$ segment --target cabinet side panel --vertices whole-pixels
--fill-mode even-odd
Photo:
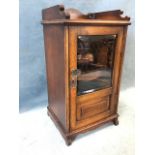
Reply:
[[[116,81],[117,85],[114,91],[115,93],[115,99],[116,97],[115,102],[114,110],[115,108],[115,113],[117,113],[118,104],[120,91],[120,86],[122,75],[122,71],[124,59],[125,49],[126,44],[127,30],[128,27],[126,26],[125,25],[122,29],[122,34],[123,32],[122,37],[122,44],[119,46],[121,46],[120,55],[120,61],[118,62],[119,66],[119,71],[117,72],[118,76],[117,74],[117,79]]]
[[[44,25],[44,40],[45,48],[46,68],[47,75],[48,91],[48,107],[50,111],[54,113],[54,114],[58,120],[55,121],[57,121],[62,125],[65,130],[66,128],[66,116],[65,111],[66,113],[65,102],[65,62],[64,43],[64,28],[65,27],[61,26]]]

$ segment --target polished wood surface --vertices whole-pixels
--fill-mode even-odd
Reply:
[[[49,103],[48,107],[54,111],[56,116],[60,119],[61,124],[67,129],[66,120],[66,107],[65,100],[66,96],[65,85],[66,85],[65,80],[66,76],[65,75],[65,62],[66,64],[65,58],[64,41],[65,35],[64,37],[65,32],[64,27],[60,26],[55,26],[51,25],[49,26],[45,26],[44,29],[44,36],[45,46],[46,66],[47,72],[48,92],[48,99]],[[60,62],[59,64],[58,66],[58,62]],[[59,45],[58,43],[59,41]]]
[[[118,10],[108,11],[104,12],[100,12],[84,14],[78,10],[73,8],[65,9],[63,5],[59,5],[55,6],[45,9],[42,10],[42,16],[43,18],[42,23],[45,24],[55,24],[59,23],[68,24],[104,24],[120,24],[127,25],[132,24],[128,21],[130,21],[130,17],[126,16],[124,17],[122,16],[123,12],[124,11]]]
[[[118,125],[118,116],[117,111],[122,69],[127,31],[127,27],[130,23],[130,17],[122,17],[122,11],[118,10],[84,14],[75,9],[65,9],[62,4],[42,10],[42,20],[44,35],[45,54],[46,60],[46,66],[48,89],[48,114],[55,123],[65,140],[67,145],[70,145],[78,134],[94,129],[107,122],[112,121],[116,125]],[[112,70],[111,84],[106,88],[79,95],[77,93],[77,80],[86,81],[90,81],[99,77],[103,74],[106,74],[102,71],[97,71],[86,73],[79,77],[77,70],[78,68],[77,64],[89,63],[97,65],[93,67],[105,67],[109,65],[107,59],[108,50],[105,46],[99,50],[105,51],[100,53],[97,58],[98,64],[93,63],[94,61],[94,56],[89,53],[83,55],[82,59],[77,57],[78,48],[77,41],[78,36],[86,36],[89,35],[112,35],[116,36],[116,41],[114,59]]]
[[[95,117],[99,115],[97,114],[103,113],[106,111],[111,110],[109,109],[110,103],[110,98],[109,94],[106,96],[103,95],[104,93],[99,94],[100,91],[97,91],[97,92],[86,94],[88,95],[83,95],[77,98],[77,121],[79,121],[83,119],[89,118],[89,121],[90,119],[93,123],[93,121],[92,117]],[[102,114],[103,117],[104,114]]]
[[[72,26],[69,30],[69,36],[70,36],[69,40],[70,50],[69,48],[70,54],[70,71],[74,70],[77,66],[76,60],[77,60],[76,50],[77,48],[77,36],[82,35],[99,35],[116,34],[117,36],[117,43],[115,48],[114,69],[112,75],[112,85],[113,85],[111,93],[107,94],[110,96],[110,109],[104,112],[104,114],[100,114],[95,116],[90,119],[80,120],[82,121],[77,121],[76,114],[78,102],[77,97],[77,93],[76,88],[71,88],[70,91],[70,100],[72,104],[71,105],[71,123],[70,121],[71,126],[71,130],[73,130],[81,127],[90,124],[90,122],[94,122],[108,116],[109,115],[114,113],[115,100],[116,94],[117,94],[115,90],[118,85],[117,86],[117,81],[119,77],[116,76],[118,76],[119,68],[120,55],[122,42],[123,31],[123,27],[115,27],[91,26],[86,26],[76,27]],[[93,99],[95,100],[99,97],[97,96]],[[70,73],[70,78],[72,78],[71,73],[71,71]],[[102,90],[104,91],[108,90],[106,89]],[[97,92],[96,92],[97,94],[99,93]],[[104,95],[104,93],[101,94]],[[80,95],[79,99],[81,97]],[[90,98],[90,97],[91,96],[87,97]]]
[[[89,25],[87,26],[92,25],[109,25],[107,26],[120,25],[120,26],[123,25],[121,26],[126,25],[130,25],[131,23],[127,21],[121,21],[123,20],[118,21],[106,20],[92,20],[88,19],[84,20],[83,19],[81,20],[69,20],[71,21],[67,20],[56,20],[50,21],[44,20],[40,23],[45,24],[52,24],[59,25],[57,24],[70,25],[87,25],[85,26]]]

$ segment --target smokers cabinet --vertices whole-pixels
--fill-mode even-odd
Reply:
[[[130,18],[126,16],[122,16],[122,11],[118,10],[102,12],[83,14],[79,11],[75,9],[65,9],[61,4],[56,6],[42,10],[42,20],[44,36],[46,66],[48,89],[48,114],[54,122],[64,138],[67,145],[70,145],[76,136],[77,135],[96,128],[106,123],[112,121],[116,126],[118,123],[118,115],[117,110],[120,86],[120,82],[124,53],[127,28],[130,23]]]

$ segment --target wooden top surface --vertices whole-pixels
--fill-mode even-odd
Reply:
[[[52,21],[46,20],[44,20],[40,23],[45,24],[57,24],[72,25],[128,25],[132,24],[128,21],[123,21],[119,20],[115,21],[111,20],[92,20],[86,19],[84,20],[50,20]]]

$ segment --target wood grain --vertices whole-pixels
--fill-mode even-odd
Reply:
[[[42,20],[44,36],[45,53],[46,63],[46,68],[48,88],[48,114],[54,122],[60,131],[65,140],[67,145],[70,145],[75,138],[78,134],[86,132],[96,128],[105,123],[112,121],[116,125],[118,125],[118,116],[117,112],[118,102],[120,87],[122,68],[124,56],[125,44],[127,33],[127,26],[131,24],[130,22],[130,18],[126,16],[122,17],[123,12],[121,10],[117,10],[84,14],[79,11],[75,9],[65,9],[63,5],[58,5],[42,10]],[[110,87],[85,94],[77,96],[77,86],[72,87],[71,82],[77,80],[77,76],[72,76],[72,71],[77,69],[77,39],[79,35],[116,35],[116,41],[114,59],[112,75],[112,83]],[[92,78],[88,73],[79,80],[92,80]],[[100,55],[98,61],[101,63],[105,62],[105,67],[107,62],[103,59],[104,55]],[[102,73],[98,73],[94,73],[96,77]],[[108,50],[104,48],[103,50]]]

